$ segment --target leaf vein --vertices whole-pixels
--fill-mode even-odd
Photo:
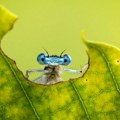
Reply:
[[[77,96],[80,103],[81,103],[84,110],[86,114],[88,120],[90,120],[90,116],[89,115],[86,107],[83,100],[82,99],[82,98],[75,85],[72,81],[71,79],[70,81],[71,85],[73,88]]]
[[[38,120],[40,120],[40,118],[32,102],[29,98],[29,96],[28,96],[26,91],[21,82],[20,81],[19,76],[18,78],[17,74],[12,67],[12,66],[8,60],[5,58],[8,56],[5,57],[2,51],[2,49],[0,52],[3,58],[7,64],[10,69],[17,80],[20,86],[28,101],[31,107],[34,112],[36,117],[37,117]]]
[[[114,82],[116,88],[119,94],[120,94],[120,90],[118,84],[116,80],[116,78],[111,68],[107,58],[104,52],[99,48],[93,47],[95,48],[100,52],[103,57],[104,61],[105,60],[107,67],[108,65],[108,69],[110,72],[110,74]]]

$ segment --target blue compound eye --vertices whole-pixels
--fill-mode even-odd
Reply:
[[[43,65],[44,63],[45,65],[45,59],[46,57],[44,53],[42,53],[38,55],[37,60],[39,63]]]
[[[68,65],[71,61],[71,57],[69,55],[65,54],[63,57],[63,65]]]

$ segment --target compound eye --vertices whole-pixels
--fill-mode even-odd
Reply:
[[[45,59],[46,57],[44,53],[42,53],[38,55],[37,60],[39,63],[43,65],[44,63],[45,65]]]
[[[63,57],[64,60],[63,65],[68,65],[71,61],[71,57],[68,55],[66,53]]]

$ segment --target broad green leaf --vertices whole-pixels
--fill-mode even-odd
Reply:
[[[83,41],[86,46],[89,58],[89,67],[87,71],[82,78],[72,79],[68,81],[47,86],[33,83],[26,80],[22,73],[17,67],[14,61],[5,55],[0,48],[0,120],[119,120],[120,118],[120,59],[120,51],[118,48],[100,43],[90,42],[86,40],[82,37]],[[0,38],[2,38],[4,34],[10,30],[13,25],[16,18],[14,15],[1,6],[0,7]]]

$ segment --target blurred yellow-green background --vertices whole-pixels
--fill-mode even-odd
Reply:
[[[22,70],[24,74],[27,69],[44,68],[36,62],[36,58],[39,53],[44,52],[43,48],[47,49],[50,54],[55,54],[59,55],[64,49],[67,49],[65,53],[69,54],[72,58],[72,63],[67,67],[74,69],[79,69],[87,63],[88,57],[85,51],[85,48],[83,44],[80,39],[80,31],[85,31],[85,35],[89,40],[103,42],[114,45],[120,47],[120,0],[98,0],[100,1],[94,0],[37,0],[8,0],[10,1],[5,0],[1,0],[0,3],[2,5],[12,12],[18,16],[18,19],[15,25],[13,30],[8,33],[3,39],[2,44],[2,48],[7,55],[12,58],[16,61],[18,67]],[[63,77],[66,79],[71,76],[67,74],[63,74]],[[74,77],[75,75],[71,75]]]

